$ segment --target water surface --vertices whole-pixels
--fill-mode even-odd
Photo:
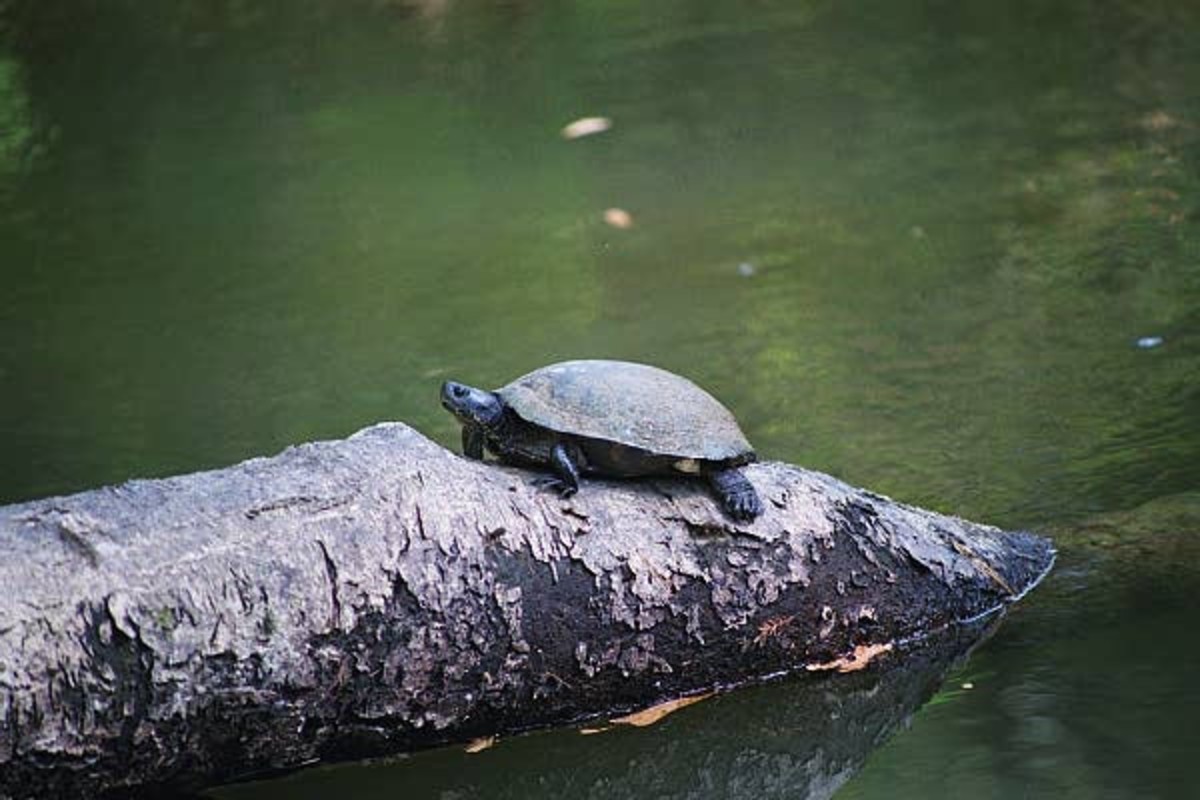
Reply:
[[[652,362],[690,374],[729,404],[764,457],[792,461],[939,511],[1054,534],[1062,553],[1059,570],[840,791],[839,797],[920,797],[966,790],[981,796],[1176,797],[1187,793],[1199,658],[1189,604],[1200,584],[1200,95],[1200,10],[1168,2],[784,2],[306,2],[154,4],[7,0],[0,16],[0,503],[227,464],[308,439],[340,437],[379,419],[403,419],[448,446],[458,433],[435,399],[445,377],[492,386],[553,359],[611,356]],[[416,788],[433,757],[460,775],[484,769],[495,792],[539,750],[504,743],[480,758],[447,752],[377,769],[307,773],[253,795]],[[737,791],[691,783],[697,756],[684,753],[662,795],[727,797]],[[560,768],[603,775],[607,748],[565,747]],[[613,118],[613,130],[574,142],[557,135],[567,121],[594,113]],[[609,206],[629,211],[633,228],[613,229],[601,217]],[[688,725],[726,724],[700,703]],[[771,702],[738,713],[769,715]],[[599,776],[582,793],[604,794]]]

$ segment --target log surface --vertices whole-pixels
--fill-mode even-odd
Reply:
[[[906,506],[815,472],[773,462],[746,468],[768,511],[749,526],[729,521],[696,481],[589,482],[568,501],[529,486],[529,473],[461,459],[402,424],[385,422],[338,441],[311,443],[221,470],[118,486],[0,508],[0,788],[0,797],[51,796],[170,783],[197,787],[324,759],[359,758],[569,722],[845,658],[857,645],[905,642],[1001,608],[1036,584],[1054,561],[1048,541]]]

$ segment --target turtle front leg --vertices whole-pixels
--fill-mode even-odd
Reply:
[[[754,487],[741,471],[735,468],[707,471],[706,476],[714,492],[727,512],[736,520],[744,522],[752,521],[763,512],[763,506]]]
[[[554,445],[550,452],[549,464],[554,474],[536,479],[533,484],[555,490],[562,497],[569,497],[578,491],[579,485],[579,465],[582,458],[582,454],[576,444],[560,442]]]
[[[484,434],[483,429],[475,425],[464,425],[462,429],[462,446],[464,455],[475,460],[482,460],[484,456]]]

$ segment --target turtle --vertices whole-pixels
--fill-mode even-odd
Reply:
[[[652,476],[688,475],[705,479],[727,513],[738,521],[752,521],[764,510],[755,488],[739,468],[756,460],[756,454],[731,413],[710,394],[686,378],[647,364],[609,360],[577,360],[552,364],[530,372],[491,392],[448,380],[441,386],[441,404],[462,423],[462,448],[466,457],[482,460],[486,449],[504,463],[551,470],[535,482],[569,497],[579,489],[581,475],[621,478]]]

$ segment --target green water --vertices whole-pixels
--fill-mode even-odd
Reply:
[[[729,404],[764,457],[802,463],[918,505],[1056,536],[1060,568],[914,719],[846,782],[837,797],[1182,797],[1193,781],[1200,658],[1192,604],[1200,589],[1200,52],[1200,7],[1161,0],[1030,2],[601,1],[86,2],[0,1],[0,503],[227,464],[313,438],[337,438],[380,419],[403,419],[449,446],[458,435],[435,395],[445,377],[491,386],[550,360],[610,356],[651,362],[689,374]],[[531,774],[539,745],[504,743],[478,757],[446,752],[382,768],[333,770],[252,788],[250,796],[355,795],[505,796],[505,775],[601,775],[572,791],[597,798],[630,757],[620,746],[561,746],[559,762]],[[671,747],[668,728],[653,796],[738,797],[737,789],[692,782],[702,755]],[[613,118],[611,131],[570,142],[558,133],[572,118],[599,114]],[[688,725],[728,725],[723,712],[691,707]],[[627,209],[633,228],[605,225],[607,207]],[[769,714],[772,704],[745,703],[743,716]]]

